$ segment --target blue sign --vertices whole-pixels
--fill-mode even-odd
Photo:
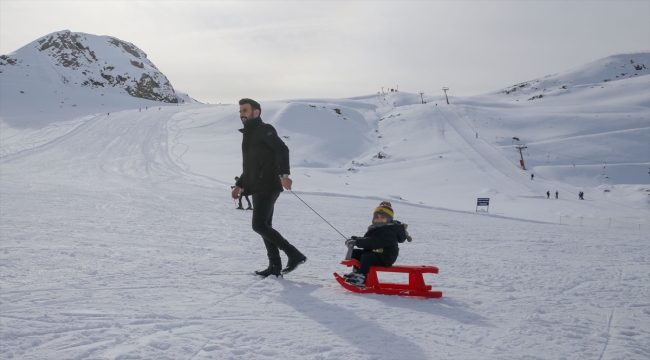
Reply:
[[[478,211],[478,206],[486,206],[488,207],[487,211],[489,212],[489,198],[477,198],[477,202],[476,211]]]

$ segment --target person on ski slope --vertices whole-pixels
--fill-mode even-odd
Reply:
[[[244,98],[239,101],[240,109],[240,118],[244,126],[240,131],[243,135],[242,145],[243,165],[243,171],[231,193],[232,199],[237,199],[241,196],[252,195],[253,208],[252,221],[252,229],[262,237],[266,248],[269,264],[265,270],[255,271],[257,275],[264,277],[271,275],[280,276],[294,270],[300,265],[307,261],[307,257],[299,251],[276,230],[272,226],[272,221],[275,203],[283,189],[291,190],[292,181],[289,177],[290,172],[289,149],[280,138],[272,125],[264,123],[260,117],[261,107],[259,103],[251,99]],[[283,269],[279,250],[284,251],[288,258],[287,266]]]
[[[351,257],[360,261],[360,268],[353,267],[353,272],[344,275],[347,283],[360,287],[365,287],[366,276],[370,270],[370,266],[378,266],[389,267],[394,264],[399,254],[399,248],[398,244],[411,237],[407,234],[405,225],[400,222],[393,219],[394,213],[391,203],[387,201],[382,201],[378,207],[374,209],[372,223],[363,237],[352,236],[350,239],[346,240],[346,245],[350,248],[355,247],[359,248],[352,251]]]
[[[247,206],[246,210],[253,210],[253,208],[249,199],[249,196],[247,195],[240,195],[239,198],[239,203],[237,209],[245,210],[244,209],[242,203],[242,198],[246,197],[245,198],[248,204],[248,208]],[[236,182],[237,181],[239,180],[239,177],[237,176],[234,178]],[[235,189],[235,186],[233,186],[231,188]]]

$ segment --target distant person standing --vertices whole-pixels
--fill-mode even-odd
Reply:
[[[260,117],[261,107],[259,103],[251,99],[244,98],[239,101],[240,109],[240,118],[245,128],[240,130],[243,134],[242,148],[243,162],[243,172],[231,194],[235,200],[241,195],[252,195],[253,204],[252,229],[261,236],[266,247],[269,264],[267,269],[254,272],[259,276],[266,277],[270,275],[280,276],[291,272],[307,261],[307,257],[299,251],[276,230],[272,226],[272,221],[275,203],[283,189],[291,190],[292,181],[289,177],[290,172],[289,149],[280,138],[272,125],[264,123]],[[279,250],[284,251],[288,258],[287,266],[283,269]]]
[[[242,203],[242,198],[245,198],[248,204],[248,208],[247,206],[246,210],[253,210],[250,200],[248,195],[240,195],[239,198],[239,206],[236,208],[239,209],[244,210]],[[236,182],[237,181],[239,180],[239,177],[237,176],[234,178]],[[235,186],[232,186],[233,190]]]
[[[534,178],[534,174],[531,174],[531,180],[535,179]]]
[[[558,199],[559,192],[557,190],[555,193],[555,199]]]
[[[548,200],[550,197],[550,191],[548,191],[546,192],[547,198]]]

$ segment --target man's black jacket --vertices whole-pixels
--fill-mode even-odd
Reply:
[[[283,174],[290,174],[289,155],[289,149],[279,137],[273,126],[265,123],[259,117],[254,119],[248,120],[244,123],[244,128],[239,130],[243,133],[242,149],[243,159],[243,172],[236,184],[238,186],[244,189],[243,195],[249,195],[262,192],[273,191],[283,191],[279,176]]]

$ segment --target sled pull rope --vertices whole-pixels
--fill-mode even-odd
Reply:
[[[331,227],[345,239],[347,240],[347,237],[345,236],[340,232],[332,225],[317,212],[303,200],[291,190],[288,190],[294,195],[309,208]]]

